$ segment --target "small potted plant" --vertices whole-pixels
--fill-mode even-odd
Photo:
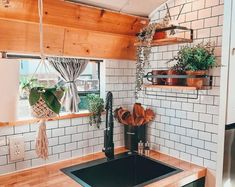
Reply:
[[[96,124],[98,128],[99,128],[102,121],[101,118],[102,113],[104,110],[104,101],[103,99],[98,96],[100,95],[94,94],[89,94],[88,96],[87,94],[88,108],[89,112],[91,113],[90,118],[90,125]]]
[[[181,48],[176,57],[175,57],[168,62],[177,60],[176,64],[170,69],[176,70],[182,72],[186,72],[187,75],[193,76],[198,75],[202,76],[204,75],[208,75],[208,70],[216,66],[216,58],[214,52],[215,48],[211,45],[210,41],[204,45],[203,43],[198,44],[192,47],[185,46]],[[203,87],[204,79],[199,77],[200,78],[196,78],[189,77],[186,81],[188,86],[191,86],[196,87],[199,89]]]

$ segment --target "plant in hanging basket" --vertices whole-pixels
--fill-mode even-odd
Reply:
[[[139,126],[146,125],[150,122],[154,120],[155,114],[152,109],[146,108],[148,109],[144,109],[140,103],[135,103],[133,107],[133,114],[131,114],[131,112],[126,109],[122,107],[115,109],[114,114],[114,118],[120,123],[125,125],[136,126],[136,127]]]
[[[102,113],[104,110],[104,101],[103,99],[98,96],[100,95],[93,94],[89,94],[88,96],[87,94],[88,108],[89,112],[91,113],[90,118],[90,125],[96,124],[98,128],[99,128],[102,121],[101,118]]]
[[[40,118],[44,118],[53,117],[59,114],[60,113],[61,105],[60,100],[63,96],[64,92],[64,89],[60,87],[49,88],[41,87],[35,87],[30,89],[29,100],[30,105],[32,110],[32,115],[35,117]]]

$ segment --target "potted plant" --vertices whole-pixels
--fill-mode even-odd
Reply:
[[[99,128],[102,121],[101,118],[102,113],[104,110],[104,101],[103,99],[98,96],[100,95],[93,94],[89,94],[88,96],[87,94],[88,108],[89,112],[91,113],[90,118],[90,125],[96,124],[98,128]]]
[[[114,112],[114,117],[119,123],[124,124],[125,138],[125,147],[132,151],[135,150],[137,151],[138,147],[138,143],[141,139],[142,142],[146,142],[146,125],[153,120],[155,116],[154,112],[150,109],[144,109],[141,105],[140,103],[135,103],[133,109],[133,114],[131,114],[131,112],[126,109],[122,107],[117,108]]]
[[[183,72],[186,72],[187,75],[194,76],[200,76],[207,75],[209,69],[215,67],[216,65],[216,60],[214,52],[215,48],[211,45],[210,41],[204,45],[203,43],[198,44],[192,47],[185,46],[181,48],[176,57],[175,57],[168,62],[176,60],[177,61],[176,63],[171,69]],[[203,87],[204,79],[199,77],[200,78],[195,78],[191,77],[186,80],[188,86],[193,86],[198,88],[199,89]]]

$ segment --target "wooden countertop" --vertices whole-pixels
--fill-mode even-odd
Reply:
[[[27,170],[1,176],[0,177],[0,187],[79,187],[80,185],[64,174],[59,170],[62,168],[67,167],[94,160],[104,158],[104,153],[97,153],[86,156],[56,163]],[[152,158],[164,162],[168,164],[184,170],[181,172],[151,184],[147,185],[147,187],[177,187],[182,186],[198,179],[202,177],[206,176],[206,168],[201,167],[194,164],[190,163],[171,157],[170,156],[153,151],[151,151],[150,156]],[[127,151],[123,148],[119,148],[115,150],[115,154]]]

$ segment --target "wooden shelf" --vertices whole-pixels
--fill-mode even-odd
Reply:
[[[143,87],[146,88],[153,88],[166,89],[170,89],[185,90],[200,90],[196,87],[184,86],[175,86],[161,85],[144,84]]]
[[[75,118],[88,117],[92,114],[91,113],[87,111],[87,112],[76,113],[72,114],[63,114],[59,116],[51,118],[47,118],[44,120],[51,121],[59,120],[70,119]],[[0,122],[0,128],[6,126],[14,126],[30,124],[38,123],[40,120],[41,119],[32,118],[31,119],[17,120],[19,121],[11,122]],[[103,115],[107,112],[103,112],[102,115]]]
[[[184,38],[172,37],[174,38],[166,38],[162,39],[154,40],[151,42],[151,46],[161,46],[174,44],[187,43],[192,43],[193,41],[192,39],[188,39]],[[143,44],[140,42],[138,42],[133,45],[138,46],[147,46],[147,44]]]

